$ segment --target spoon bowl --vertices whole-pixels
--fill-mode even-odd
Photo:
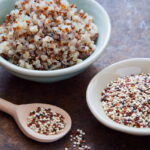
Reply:
[[[71,119],[68,113],[62,109],[58,107],[51,105],[47,104],[37,103],[21,105],[16,105],[9,102],[0,98],[0,110],[1,110],[7,113],[13,117],[18,125],[21,131],[28,137],[36,141],[41,142],[46,142],[44,143],[52,142],[56,141],[62,138],[63,137],[70,131],[72,123]],[[30,112],[37,109],[38,107],[49,108],[51,108],[52,111],[61,114],[63,117],[64,115],[66,125],[64,129],[59,133],[55,135],[46,135],[40,134],[35,132],[27,126],[27,117],[28,117]]]

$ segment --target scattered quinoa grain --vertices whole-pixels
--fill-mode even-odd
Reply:
[[[77,129],[77,130],[72,131],[70,135],[70,140],[66,145],[65,150],[91,150],[91,148],[87,145],[87,141],[85,139],[85,131],[84,133],[81,129]]]

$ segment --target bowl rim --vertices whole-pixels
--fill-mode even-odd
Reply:
[[[0,65],[9,70],[13,72],[14,72],[25,75],[29,76],[46,77],[54,76],[63,75],[67,74],[71,72],[71,73],[76,72],[84,68],[89,66],[92,63],[98,59],[98,58],[104,50],[106,46],[107,45],[110,38],[111,30],[111,24],[109,16],[105,9],[96,1],[94,0],[89,0],[96,5],[97,5],[99,9],[104,15],[107,23],[108,29],[107,36],[106,34],[106,39],[101,47],[96,51],[95,49],[94,53],[82,62],[73,66],[67,68],[55,70],[42,71],[38,70],[32,70],[20,67],[11,63],[0,56]]]
[[[104,72],[115,66],[129,62],[133,62],[142,61],[140,62],[146,61],[150,63],[150,58],[134,58],[130,59],[126,59],[115,63],[110,65],[102,70],[103,71],[98,72],[91,80],[88,85],[86,92],[86,101],[89,108],[91,112],[95,117],[98,121],[109,128],[122,132],[130,134],[142,136],[147,135],[147,136],[150,135],[150,128],[140,128],[130,127],[123,125],[117,123],[110,119],[106,117],[106,118],[101,117],[101,116],[96,110],[93,104],[89,98],[90,93],[90,89],[93,84],[92,84],[94,80],[96,80],[98,77],[99,76],[103,74],[103,72]],[[108,120],[110,121],[107,121]]]

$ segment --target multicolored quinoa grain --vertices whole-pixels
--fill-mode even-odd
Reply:
[[[82,131],[84,130],[78,129],[73,131],[72,131],[70,136],[70,140],[66,145],[65,150],[91,150],[91,149],[87,144],[87,142],[85,138],[85,132]]]
[[[31,112],[30,113],[27,119],[27,126],[33,130],[34,131],[40,134],[49,135],[53,135],[58,134],[65,128],[65,124],[66,124],[64,120],[65,119],[61,114],[54,112],[49,108],[49,109],[38,107],[37,109]]]
[[[150,128],[150,74],[142,74],[138,75],[135,75],[127,76],[123,78],[119,78],[116,80],[112,82],[107,85],[107,88],[105,88],[101,95],[101,100],[104,110],[109,118],[120,124],[122,124],[130,127],[143,128]]]
[[[78,10],[76,6],[72,4],[69,4],[68,0],[25,0],[16,2],[16,9],[11,11],[9,15],[7,15],[4,23],[0,25],[0,55],[7,60],[14,64],[24,68],[36,70],[52,70],[64,68],[72,66],[81,62],[91,55],[94,51],[96,46],[95,43],[98,37],[98,30],[96,26],[93,22],[93,18],[86,13],[82,10]]]

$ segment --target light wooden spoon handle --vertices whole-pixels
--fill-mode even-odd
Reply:
[[[9,115],[13,116],[17,113],[16,112],[17,105],[16,105],[5,100],[1,98],[0,99],[0,110],[4,112],[9,114]]]

